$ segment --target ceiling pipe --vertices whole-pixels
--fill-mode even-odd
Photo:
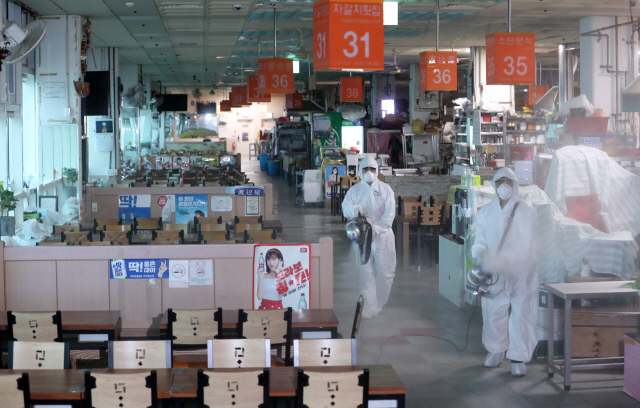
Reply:
[[[277,11],[275,7],[274,8],[274,18],[273,22],[274,28],[274,58],[277,58],[276,46],[277,38]]]
[[[512,31],[511,17],[512,11],[512,4],[511,0],[508,0],[508,32],[511,33]]]
[[[436,0],[436,51],[439,51],[439,40],[440,32],[439,34],[440,20],[439,16],[440,10],[439,6],[441,1],[437,0]]]

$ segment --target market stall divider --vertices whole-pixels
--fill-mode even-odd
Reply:
[[[163,208],[158,203],[158,199],[163,196],[172,196],[184,194],[207,194],[208,217],[222,216],[222,221],[233,221],[235,216],[246,216],[246,197],[233,194],[227,194],[227,187],[142,187],[124,188],[120,187],[108,188],[96,188],[88,186],[84,196],[84,222],[90,222],[96,219],[113,219],[120,218],[118,211],[120,195],[151,195],[151,218],[161,217]],[[260,196],[260,214],[264,220],[273,220],[273,192],[272,183],[264,184],[264,196]],[[211,203],[212,197],[228,196],[232,198],[233,206],[231,211],[212,211]],[[172,214],[172,223],[175,223],[175,214]],[[251,186],[238,186],[242,187],[253,187]]]
[[[0,306],[3,310],[26,311],[65,311],[120,310],[123,321],[123,328],[146,329],[168,308],[182,309],[227,308],[252,308],[253,292],[253,266],[254,244],[190,245],[163,245],[36,247],[6,247],[0,241]],[[160,259],[173,260],[213,260],[213,285],[193,286],[186,288],[169,288],[169,279],[110,279],[110,259]],[[321,238],[318,243],[311,243],[311,259],[309,309],[333,309],[333,239]]]

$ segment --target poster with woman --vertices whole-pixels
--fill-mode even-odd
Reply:
[[[338,183],[338,177],[346,175],[346,165],[337,165],[327,164],[325,167],[325,184],[326,188],[325,190],[327,198],[331,198],[331,187],[333,184]]]
[[[290,307],[294,309],[309,308],[310,302],[309,298],[310,272],[310,244],[283,244],[279,245],[255,245],[254,250],[253,285],[253,308],[262,310],[279,309]]]
[[[190,165],[190,157],[188,156],[172,156],[173,162],[173,169],[175,169],[188,170]]]

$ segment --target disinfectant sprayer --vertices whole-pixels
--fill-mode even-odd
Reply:
[[[359,213],[358,217],[347,222],[346,227],[347,236],[353,243],[357,243],[359,247],[360,263],[364,265],[368,262],[371,252],[371,248],[373,240],[373,228],[367,219],[368,218]]]
[[[483,270],[481,266],[477,265],[469,269],[467,273],[467,278],[469,283],[474,286],[474,295],[478,295],[479,292],[481,295],[487,291],[489,286],[494,285],[492,274],[489,272]]]

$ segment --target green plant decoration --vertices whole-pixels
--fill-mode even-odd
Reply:
[[[14,198],[14,192],[4,188],[4,183],[0,181],[0,209],[2,213],[2,216],[8,216],[8,212],[15,210],[18,200]]]
[[[78,179],[78,173],[76,169],[72,168],[63,168],[63,176],[67,181],[69,185],[72,185],[76,183]]]

